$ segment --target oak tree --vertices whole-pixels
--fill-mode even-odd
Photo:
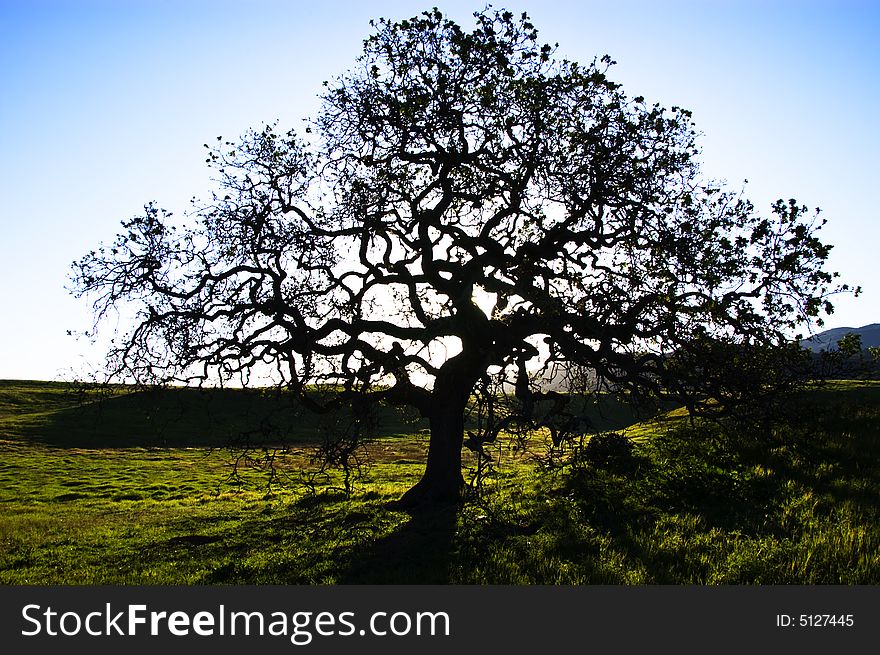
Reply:
[[[555,47],[541,43],[529,17],[491,9],[477,14],[469,32],[434,9],[406,21],[377,20],[353,69],[325,85],[320,111],[300,135],[270,125],[207,149],[219,186],[210,199],[179,218],[150,203],[143,214],[130,219],[114,243],[89,254],[73,266],[76,292],[92,297],[97,320],[116,308],[133,317],[131,329],[114,341],[107,367],[114,378],[198,384],[235,377],[244,384],[281,384],[313,409],[381,402],[414,407],[430,424],[430,444],[423,479],[401,499],[406,505],[459,498],[466,411],[473,394],[490,389],[510,399],[512,409],[470,436],[487,440],[511,424],[553,426],[568,396],[538,383],[560,366],[572,381],[586,378],[616,391],[670,397],[697,409],[704,402],[733,402],[767,381],[758,376],[747,385],[730,383],[723,365],[748,353],[782,352],[793,330],[832,310],[828,296],[841,289],[824,267],[830,248],[816,237],[819,217],[792,199],[760,212],[741,194],[701,177],[692,114],[629,96],[608,76],[610,57],[582,64],[557,57]]]

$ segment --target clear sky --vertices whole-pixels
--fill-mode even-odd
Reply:
[[[182,213],[193,196],[206,196],[210,186],[202,145],[218,136],[233,137],[276,118],[289,128],[315,112],[322,83],[354,64],[372,17],[405,18],[435,5],[467,27],[485,2],[340,1],[60,0],[0,1],[0,378],[72,378],[73,372],[101,362],[100,352],[66,335],[90,327],[87,302],[73,299],[65,290],[70,263],[116,234],[119,221],[138,213],[148,200]],[[629,95],[693,110],[702,138],[704,171],[737,189],[748,178],[747,193],[761,209],[780,196],[822,208],[828,221],[823,238],[835,245],[829,267],[865,289],[862,298],[839,297],[827,327],[857,326],[880,321],[880,233],[875,195],[880,188],[880,1],[825,1],[533,1],[513,0],[493,5],[529,13],[545,41],[560,43],[560,55],[585,62],[608,52],[618,63],[611,73]]]

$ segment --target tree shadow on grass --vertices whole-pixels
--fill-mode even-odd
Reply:
[[[339,495],[318,495],[303,497],[273,518],[255,518],[230,526],[218,533],[222,539],[210,540],[191,536],[191,531],[199,532],[198,526],[181,526],[184,537],[175,536],[162,546],[188,547],[195,541],[204,546],[197,558],[215,562],[199,583],[214,584],[443,584],[448,583],[453,538],[456,528],[458,507],[450,507],[424,511],[398,524],[399,518],[375,506],[350,507]],[[388,533],[384,527],[390,521],[398,526]]]
[[[412,514],[410,519],[391,534],[372,543],[365,549],[354,554],[339,576],[338,582],[342,584],[447,584],[450,580],[450,566],[459,507],[452,505],[444,505],[428,509],[422,509]]]

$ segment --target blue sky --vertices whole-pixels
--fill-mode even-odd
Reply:
[[[61,379],[100,361],[100,350],[67,336],[67,330],[83,330],[90,326],[87,304],[64,291],[70,262],[115,235],[120,221],[136,213],[151,199],[171,211],[184,212],[192,196],[206,196],[210,186],[202,145],[220,135],[233,137],[274,118],[293,128],[316,110],[321,83],[353,65],[373,17],[405,18],[434,5],[466,26],[484,2],[344,2],[149,0],[0,2],[0,298],[0,378]],[[702,133],[704,172],[737,188],[748,178],[747,193],[760,208],[779,196],[821,207],[828,222],[823,237],[834,245],[830,267],[865,289],[862,298],[839,297],[827,327],[857,326],[880,321],[880,243],[874,191],[880,186],[880,113],[880,1],[792,2],[775,1],[545,2],[494,2],[494,6],[529,12],[545,41],[560,43],[559,54],[583,62],[608,52],[618,63],[611,75],[631,95],[691,109]]]

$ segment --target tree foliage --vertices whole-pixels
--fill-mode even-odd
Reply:
[[[823,266],[831,248],[815,236],[823,221],[795,200],[777,202],[765,214],[745,198],[701,177],[691,112],[628,96],[608,76],[609,56],[583,65],[557,57],[526,16],[491,9],[477,14],[474,30],[466,31],[435,9],[403,22],[377,21],[354,68],[325,86],[322,109],[301,135],[271,125],[208,148],[208,162],[218,175],[218,192],[181,220],[153,204],[127,223],[114,244],[91,253],[74,265],[75,289],[92,297],[97,319],[125,306],[135,313],[134,325],[111,350],[107,368],[114,376],[161,382],[200,383],[219,379],[285,385],[315,409],[379,400],[413,406],[430,420],[432,435],[425,477],[404,499],[414,502],[455,497],[461,484],[462,417],[474,388],[496,388],[515,400],[515,407],[484,425],[483,440],[512,425],[549,425],[561,415],[565,396],[536,383],[539,376],[584,379],[621,391],[672,397],[697,408],[704,399],[741,400],[747,389],[721,373],[736,354],[782,352],[793,330],[833,310],[827,298],[841,289]],[[710,360],[712,374],[694,374]]]

